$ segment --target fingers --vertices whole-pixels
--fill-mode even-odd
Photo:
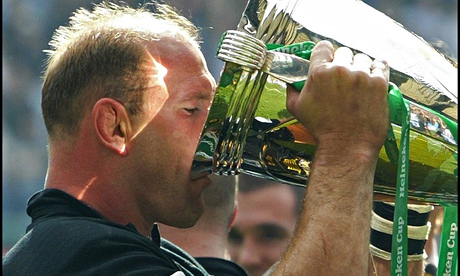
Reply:
[[[310,60],[310,68],[315,68],[321,65],[333,65],[342,66],[348,68],[351,72],[356,71],[361,71],[371,75],[371,77],[383,77],[388,83],[390,70],[388,64],[382,60],[372,60],[368,55],[361,53],[354,54],[350,48],[346,47],[339,47],[334,52],[334,47],[330,41],[323,40],[316,45],[312,52]]]
[[[286,100],[286,106],[292,115],[296,117],[296,111],[295,106],[298,101],[300,93],[297,89],[290,85],[287,85],[287,88],[286,93],[287,91]]]
[[[334,48],[331,42],[327,41],[320,41],[313,49],[311,54],[310,61],[310,68],[314,68],[319,65],[326,63],[328,63],[332,61],[334,56]]]
[[[351,49],[347,47],[340,47],[336,49],[334,54],[334,58],[332,62],[333,65],[338,65],[347,67],[353,71],[361,71],[369,73],[371,68],[372,60],[369,56],[363,53],[358,53],[354,55]]]
[[[372,63],[372,59],[367,55],[362,53],[357,53],[359,54],[354,55],[353,60],[353,69],[358,71],[362,71],[368,73],[370,72],[370,68]]]
[[[388,63],[384,60],[376,59],[374,61],[367,55],[363,53],[358,53],[354,55],[351,49],[347,47],[338,47],[334,53],[334,58],[331,64],[343,66],[347,67],[352,71],[361,71],[366,73],[370,73],[371,76],[383,77],[388,83],[389,80],[389,75],[390,71]]]
[[[333,65],[347,66],[351,71],[363,71],[368,73],[381,74],[386,75],[389,73],[388,66],[385,61],[377,60],[373,62],[371,58],[367,55],[363,53],[358,53],[354,55],[352,50],[347,47],[338,47],[335,51],[331,42],[327,41],[320,41],[315,47],[312,52],[310,60],[311,65],[309,65],[313,68],[321,64],[330,63]]]
[[[371,75],[384,77],[387,82],[389,81],[390,70],[389,66],[387,62],[383,60],[380,60],[376,59],[370,64]]]
[[[346,47],[340,47],[336,49],[334,53],[334,58],[332,62],[332,64],[336,65],[345,66],[350,66],[353,62],[353,53],[351,49]]]

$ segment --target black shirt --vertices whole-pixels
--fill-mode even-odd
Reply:
[[[249,275],[239,266],[235,263],[224,259],[209,257],[197,257],[196,259],[206,270],[206,271],[212,275],[221,276],[234,276],[238,275],[243,276]]]
[[[75,198],[62,191],[55,189],[45,189],[32,196],[28,203],[27,212],[32,219],[32,223],[27,227],[26,233],[18,242],[5,256],[2,261],[3,275],[171,275],[178,271],[182,271],[186,275],[209,275],[199,263],[185,252],[171,243],[162,242],[156,226],[151,233],[152,240],[141,235],[132,224],[122,225],[109,221],[96,211]],[[166,248],[161,246],[167,244]]]

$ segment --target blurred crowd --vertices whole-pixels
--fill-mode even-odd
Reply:
[[[421,132],[428,133],[433,137],[440,138],[444,140],[453,144],[456,144],[455,140],[452,134],[443,120],[430,112],[428,112],[421,108],[417,107],[412,107],[410,117],[410,123],[413,128]]]
[[[46,142],[47,136],[41,116],[40,102],[41,98],[41,75],[45,58],[43,50],[49,48],[47,44],[55,28],[66,23],[74,10],[79,7],[91,8],[93,0],[41,0],[37,1],[19,0],[3,0],[2,11],[3,44],[2,53],[3,129],[2,218],[2,239],[3,250],[7,249],[22,236],[29,221],[25,211],[25,207],[28,197],[34,192],[43,188],[47,164]],[[446,54],[456,59],[458,54],[457,43],[457,0],[369,0],[365,2],[378,9],[429,41],[443,41]],[[215,56],[219,40],[224,30],[235,29],[248,0],[171,0],[166,1],[179,9],[197,25],[202,28],[203,43],[202,48],[213,76],[218,80],[223,64]],[[125,0],[134,7],[145,2],[143,0]],[[425,120],[428,132],[433,127]]]

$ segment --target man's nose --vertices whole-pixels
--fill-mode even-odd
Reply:
[[[261,262],[263,252],[260,252],[260,248],[254,238],[246,238],[243,243],[240,249],[239,256],[239,262],[244,266],[250,268],[248,267],[259,265]]]

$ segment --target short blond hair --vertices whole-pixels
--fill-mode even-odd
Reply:
[[[165,4],[147,3],[135,9],[124,4],[117,4],[104,1],[99,4],[95,4],[92,11],[82,8],[77,9],[70,18],[69,26],[60,26],[55,32],[49,44],[51,49],[45,51],[48,56],[43,77],[42,98],[42,113],[50,139],[63,138],[68,138],[77,133],[79,129],[79,125],[86,111],[92,109],[92,105],[99,99],[105,97],[116,99],[124,105],[131,116],[139,113],[141,109],[143,91],[152,76],[144,73],[141,66],[147,59],[145,48],[146,42],[158,41],[164,38],[172,38],[178,41],[189,41],[199,46],[201,38],[197,27],[171,7]]]

